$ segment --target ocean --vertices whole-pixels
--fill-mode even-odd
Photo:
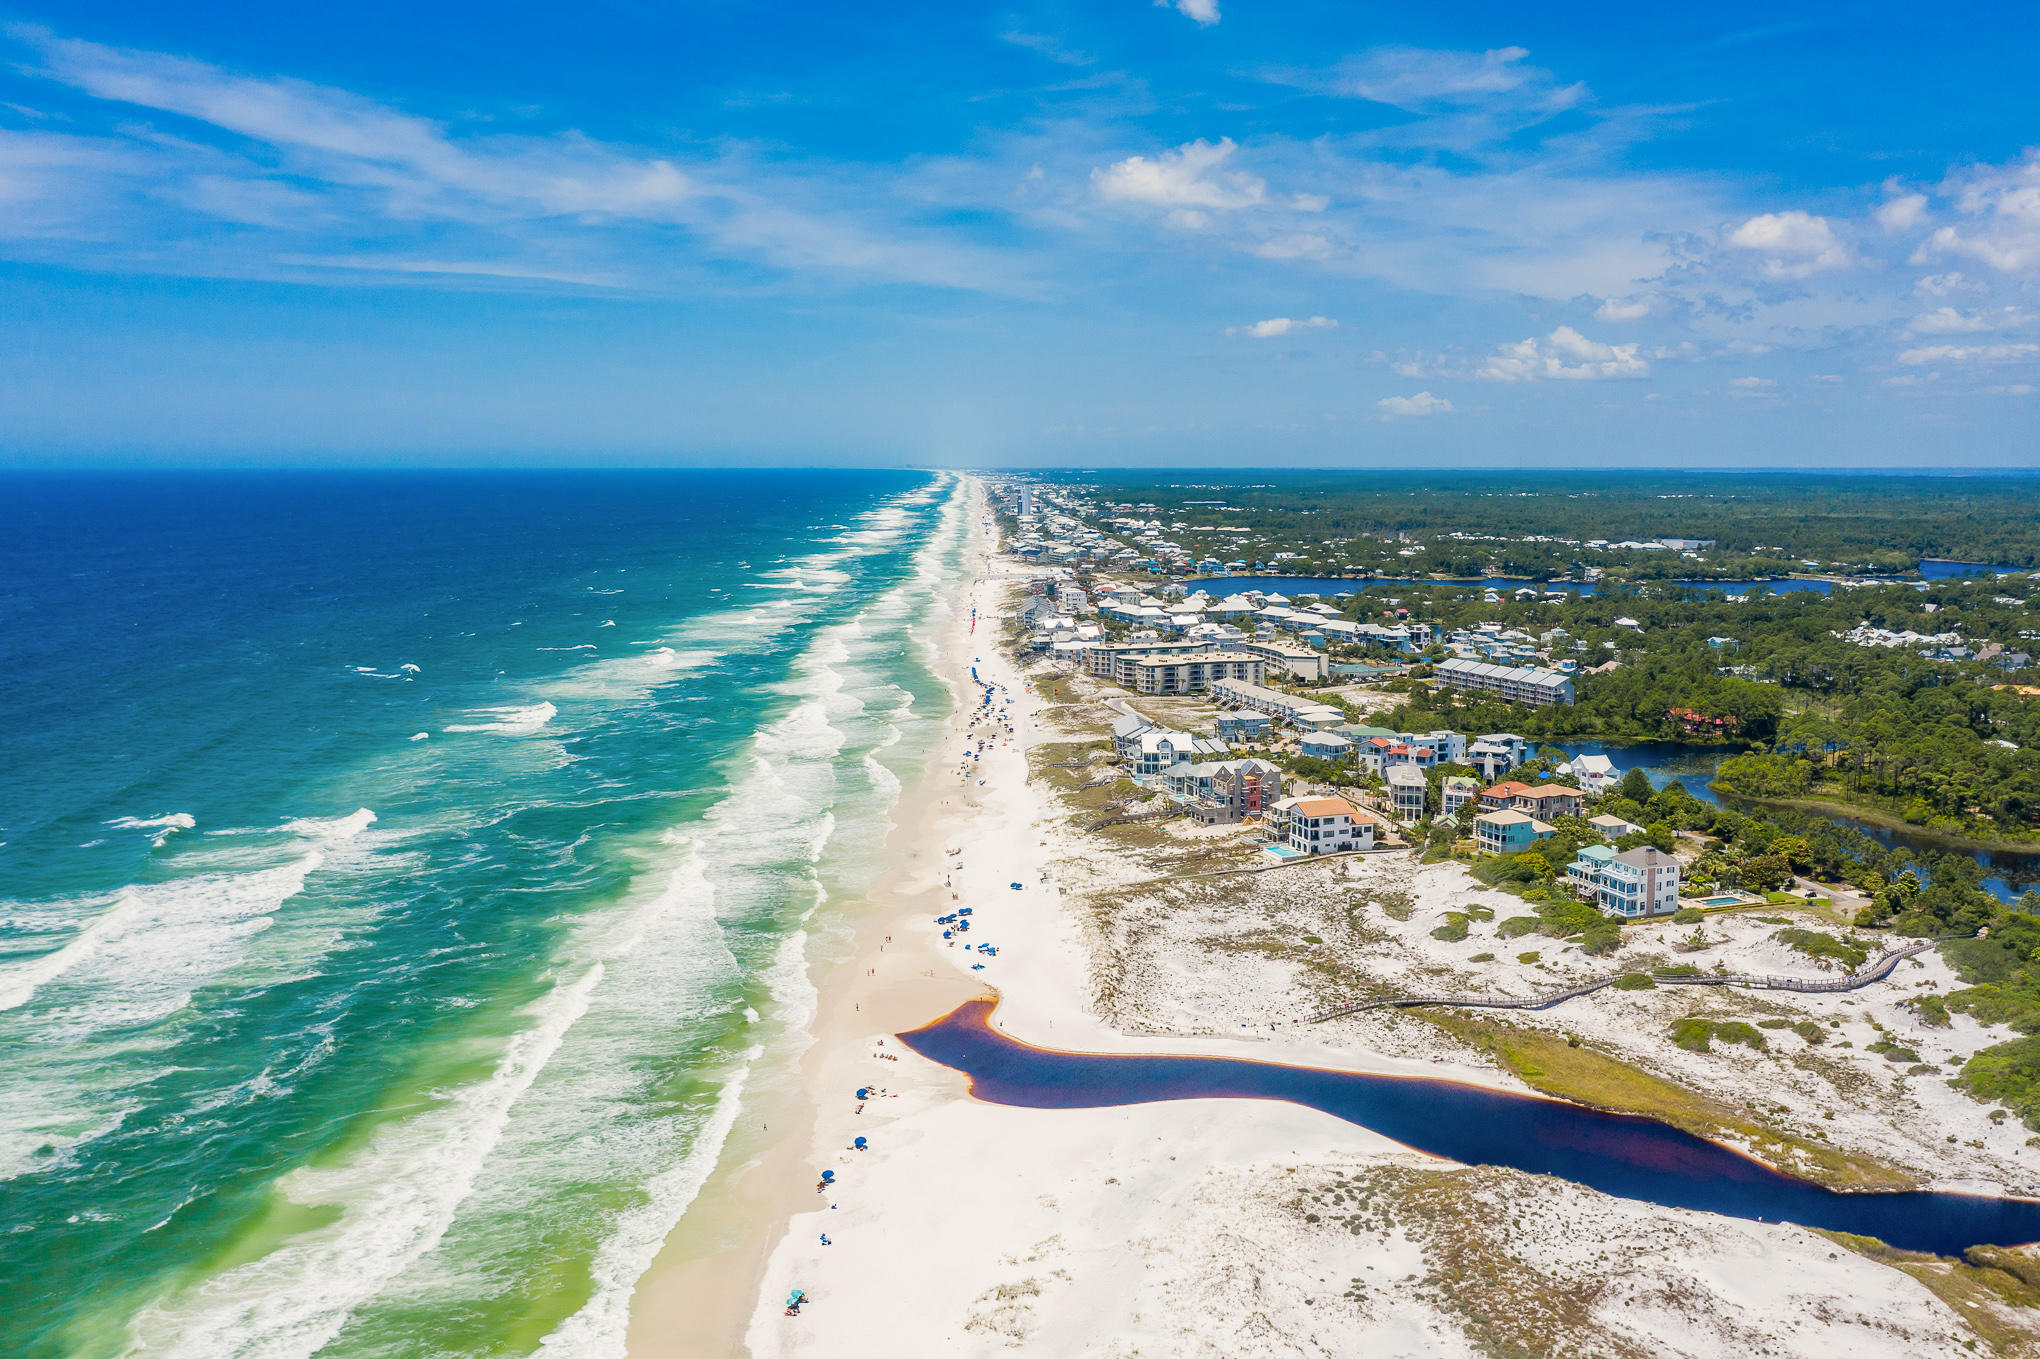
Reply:
[[[18,474],[0,479],[0,1355],[15,1356],[619,1356],[630,1290],[711,1170],[749,1086],[789,1081],[813,1005],[810,964],[840,954],[902,783],[923,767],[953,700],[930,668],[931,638],[949,619],[972,528],[963,482],[946,474],[652,472]]]

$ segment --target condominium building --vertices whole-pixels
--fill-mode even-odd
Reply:
[[[1298,643],[1280,640],[1256,640],[1241,640],[1232,644],[1233,648],[1263,658],[1271,670],[1281,670],[1301,680],[1322,680],[1329,674],[1327,654]]]
[[[1538,705],[1569,705],[1575,700],[1571,677],[1555,671],[1526,667],[1507,667],[1456,657],[1440,663],[1437,668],[1437,678],[1447,686],[1488,693],[1508,700]]]
[[[1254,684],[1264,677],[1266,662],[1261,658],[1234,651],[1214,650],[1184,654],[1123,656],[1116,659],[1114,680],[1143,695],[1186,694],[1207,691],[1216,680],[1235,680]]]
[[[1233,707],[1265,713],[1276,720],[1307,730],[1327,730],[1342,725],[1345,719],[1340,710],[1312,699],[1267,688],[1258,683],[1227,679],[1212,682],[1210,689],[1213,699]]]

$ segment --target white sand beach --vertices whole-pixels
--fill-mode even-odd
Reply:
[[[951,740],[922,785],[906,794],[854,956],[826,974],[799,1094],[760,1114],[773,1130],[712,1184],[636,1293],[629,1343],[633,1356],[823,1356],[1446,1355],[1518,1352],[1918,1356],[1973,1354],[1974,1326],[1916,1276],[1795,1226],[1753,1223],[1610,1198],[1559,1180],[1438,1161],[1310,1108],[1260,1101],[1196,1101],[1077,1111],[1022,1110],[972,1100],[961,1075],[905,1051],[893,1036],[994,991],[998,1028],[1034,1045],[1097,1052],[1194,1052],[1454,1079],[1524,1092],[1523,1082],[1435,1032],[1289,1024],[1307,998],[1278,966],[1195,975],[1196,945],[1150,901],[1137,909],[1154,938],[1182,944],[1182,964],[1153,963],[1153,991],[1099,1005],[1100,971],[1143,956],[1070,907],[1076,894],[1140,875],[1073,835],[1029,772],[1028,747],[1066,736],[994,638],[1024,569],[991,560],[940,653],[958,701]],[[1452,963],[1426,933],[1453,886],[1432,874],[1397,957],[1433,972]],[[944,940],[932,917],[970,905],[970,942],[996,945],[995,958]],[[1283,873],[1302,896],[1327,874],[1391,873],[1385,859]],[[1941,1090],[1927,1111],[1983,1135],[1982,1111]],[[1564,1015],[1614,1040],[1622,1010]],[[1975,1186],[2013,1181],[2004,1164],[1968,1163]],[[981,721],[971,666],[993,689],[996,721]],[[1836,1131],[1876,1121],[1859,1108]],[[782,1305],[795,1289],[807,1299],[795,1316]]]

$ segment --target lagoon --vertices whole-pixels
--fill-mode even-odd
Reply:
[[[989,1024],[996,1001],[977,1000],[899,1039],[918,1054],[969,1075],[973,1096],[991,1103],[1041,1109],[1103,1108],[1172,1100],[1230,1098],[1282,1100],[1321,1110],[1424,1153],[1471,1165],[1492,1165],[1560,1177],[1609,1195],[1757,1221],[1780,1221],[1871,1236],[1901,1248],[1954,1256],[1977,1244],[2012,1245],[2040,1239],[2040,1202],[1935,1192],[1841,1193],[1786,1175],[1716,1143],[1650,1119],[1443,1080],[1340,1071],[1218,1057],[1084,1054],[1037,1048],[1010,1039]]]

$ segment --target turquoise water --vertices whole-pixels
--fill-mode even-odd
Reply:
[[[621,474],[12,476],[0,492],[0,990],[0,1355],[619,1355],[630,1288],[700,1187],[749,1089],[785,1079],[812,1004],[809,963],[839,949],[902,779],[921,766],[950,697],[927,668],[927,639],[947,615],[970,524],[960,482],[912,474]]]

